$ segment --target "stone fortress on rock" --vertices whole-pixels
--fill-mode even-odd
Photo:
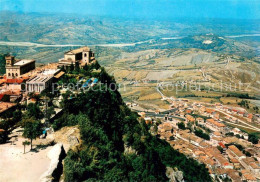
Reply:
[[[92,52],[90,48],[85,46],[74,50],[70,50],[70,51],[64,53],[64,58],[59,59],[59,67],[65,66],[63,67],[65,68],[71,66],[73,63],[74,67],[77,63],[80,67],[84,67],[84,66],[89,64],[96,61],[95,60],[94,52]]]

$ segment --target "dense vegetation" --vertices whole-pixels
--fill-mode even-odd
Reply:
[[[248,135],[248,141],[254,143],[252,144],[257,144],[259,139],[259,138],[256,133],[252,133]]]
[[[52,124],[57,129],[66,126],[79,125],[83,144],[77,148],[69,151],[64,164],[65,181],[92,181],[96,180],[111,181],[167,181],[166,172],[166,166],[172,167],[176,167],[183,172],[185,181],[211,181],[204,164],[200,164],[196,161],[188,158],[184,155],[174,150],[168,143],[149,134],[149,128],[143,120],[139,119],[136,113],[131,112],[129,108],[125,105],[116,87],[114,79],[107,74],[102,67],[101,72],[97,75],[101,83],[84,93],[82,92],[75,98],[71,92],[64,95],[63,105],[64,109],[64,114]],[[107,87],[112,83],[113,87]]]
[[[229,93],[225,96],[228,97],[235,97],[243,99],[258,99],[254,97],[250,97],[248,93],[237,93],[233,92],[235,93]]]
[[[5,72],[5,55],[0,54],[0,75],[4,74]]]
[[[22,116],[22,112],[20,110],[21,108],[19,104],[17,107],[18,108],[11,109],[7,112],[5,112],[5,114],[1,116],[3,120],[0,121],[0,129],[2,129],[5,131],[0,133],[0,143],[5,143],[7,141],[8,137],[8,135],[13,128],[15,124],[19,122],[21,120]]]
[[[209,140],[210,140],[210,136],[206,133],[205,133],[200,129],[195,129],[194,134],[195,132],[195,135],[204,139]]]
[[[185,130],[186,128],[184,122],[181,122],[177,124],[179,129]]]

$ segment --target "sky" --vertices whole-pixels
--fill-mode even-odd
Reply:
[[[215,18],[238,19],[260,19],[260,0],[0,0],[0,10],[3,11],[3,10],[24,12],[57,13],[70,13],[86,15],[108,16],[130,18],[166,19],[183,18]]]

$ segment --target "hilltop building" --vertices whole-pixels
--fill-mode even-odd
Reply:
[[[23,60],[16,60],[14,56],[7,56],[5,57],[6,61],[6,77],[9,78],[15,78],[19,77],[24,74],[34,69],[35,69],[35,60],[21,59]]]
[[[31,93],[31,92],[40,93],[44,90],[48,88],[50,88],[51,84],[53,83],[55,79],[57,79],[63,75],[65,73],[58,69],[49,69],[51,70],[46,70],[39,74],[38,74],[34,77],[30,79],[26,82],[26,92]]]
[[[70,65],[75,65],[77,64],[81,67],[85,66],[87,63],[87,65],[90,64],[95,61],[94,53],[92,52],[90,48],[85,46],[77,49],[71,50],[67,52],[64,53],[64,58],[60,59],[59,60],[58,66],[60,67],[64,67],[66,68],[72,66]]]

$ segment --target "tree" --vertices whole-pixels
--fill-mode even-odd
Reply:
[[[200,129],[195,129],[195,132],[194,132],[196,136],[200,137],[207,140],[210,140],[210,136],[206,133],[205,133]]]
[[[46,117],[47,121],[49,121],[52,115],[55,114],[55,111],[53,106],[52,106],[48,108],[46,112]]]
[[[234,135],[238,138],[240,138],[240,135],[238,134]]]
[[[259,110],[258,106],[257,106],[253,107],[253,108],[257,114],[259,111]]]
[[[163,123],[161,121],[158,117],[156,120],[156,125],[158,126]]]
[[[23,136],[30,139],[31,141],[31,151],[32,149],[32,140],[35,139],[36,139],[36,137],[40,135],[42,131],[42,123],[41,125],[40,121],[36,121],[30,122],[31,121],[25,123],[25,124]]]
[[[252,144],[257,144],[259,139],[257,135],[254,133],[250,134],[248,136],[248,141],[254,143]]]
[[[41,119],[43,116],[43,114],[41,110],[40,109],[38,104],[30,103],[29,105],[28,103],[27,110],[26,114],[30,117],[33,117],[37,119]]]
[[[185,126],[184,122],[181,122],[177,124],[179,129],[185,130]]]
[[[243,152],[247,157],[251,157],[252,156],[250,152],[243,150]]]
[[[234,136],[234,133],[233,132],[229,132],[224,135],[228,136]]]
[[[17,111],[13,112],[13,119],[14,123],[15,123],[19,122],[22,118],[22,114],[21,110],[15,110]]]
[[[7,133],[6,131],[2,129],[0,132],[0,144],[6,142],[7,138],[8,138]],[[0,128],[1,128],[1,127],[0,126]]]
[[[30,145],[30,142],[26,140],[26,142],[25,140],[22,144],[24,145],[24,155],[25,153],[25,149],[26,145]]]
[[[77,61],[75,64],[75,69],[76,73],[79,73],[80,69],[79,63]]]
[[[7,54],[0,54],[0,74],[4,74],[6,70],[5,69],[5,56],[7,56]]]
[[[221,146],[217,146],[217,148],[222,154],[224,150],[223,149]]]
[[[71,63],[69,71],[72,72],[74,70],[74,66],[73,63]]]
[[[192,125],[194,124],[192,122],[188,122],[187,127],[190,131],[193,131]]]

